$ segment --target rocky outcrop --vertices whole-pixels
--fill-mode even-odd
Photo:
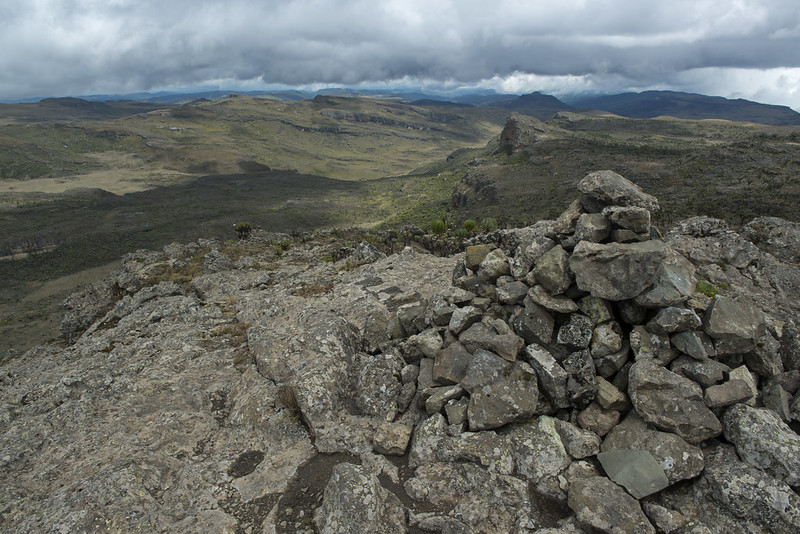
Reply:
[[[368,244],[338,248],[314,236],[280,250],[256,232],[241,251],[207,241],[130,254],[110,279],[68,299],[64,346],[41,346],[0,366],[0,493],[0,530],[11,532],[67,531],[300,532],[731,532],[795,532],[800,526],[799,480],[800,356],[796,321],[800,310],[800,273],[787,259],[788,244],[769,248],[763,224],[737,235],[716,219],[696,218],[676,225],[662,241],[649,225],[658,201],[612,171],[587,175],[577,186],[584,196],[556,220],[496,233],[454,258],[441,258],[409,249],[386,257]]]

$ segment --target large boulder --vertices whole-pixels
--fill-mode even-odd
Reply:
[[[405,511],[399,499],[393,494],[381,486],[377,476],[368,472],[364,467],[348,463],[340,463],[334,467],[333,472],[325,489],[322,503],[315,515],[315,521],[320,532],[326,534],[361,532],[407,532]]]
[[[703,391],[698,384],[663,367],[647,359],[635,361],[630,370],[629,377],[629,395],[635,410],[645,421],[659,428],[675,433],[690,443],[698,443],[721,434],[722,428],[718,419],[703,402]]]
[[[582,241],[576,246],[570,259],[569,265],[574,274],[579,289],[601,298],[614,301],[633,299],[653,285],[655,275],[668,252],[668,248],[662,241],[651,240],[643,242],[623,244],[619,243],[600,244]]]
[[[578,183],[579,191],[604,206],[631,206],[643,208],[651,211],[659,209],[658,201],[655,197],[646,193],[638,186],[615,172],[608,170],[591,172]],[[587,202],[583,202],[585,207]]]

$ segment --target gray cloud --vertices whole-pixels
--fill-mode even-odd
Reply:
[[[13,1],[0,7],[0,98],[146,90],[214,84],[357,85],[399,80],[431,86],[459,84],[531,91],[541,89],[557,92],[555,84],[569,78],[575,90],[618,90],[673,87],[729,95],[767,95],[772,101],[800,107],[800,67],[800,11],[795,0],[677,0],[662,2],[637,0],[483,1],[391,0],[382,2],[355,0],[191,0],[43,0],[31,2]],[[725,88],[714,80],[736,85]]]

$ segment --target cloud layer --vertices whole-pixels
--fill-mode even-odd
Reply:
[[[800,11],[795,0],[676,0],[665,2],[637,0],[483,1],[397,0],[278,0],[267,2],[252,0],[13,0],[0,4],[0,98],[135,91],[200,86],[306,86],[314,84],[355,85],[406,83],[438,88],[466,85],[518,92],[614,91],[671,88],[765,100],[800,107]]]

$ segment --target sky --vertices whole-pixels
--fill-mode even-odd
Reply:
[[[536,91],[561,96],[577,93],[607,93],[668,89],[785,105],[800,111],[800,0],[449,0],[0,0],[0,100],[47,96],[118,94],[146,91],[299,89],[314,90],[328,87],[403,88],[442,92],[468,88],[520,94]]]

